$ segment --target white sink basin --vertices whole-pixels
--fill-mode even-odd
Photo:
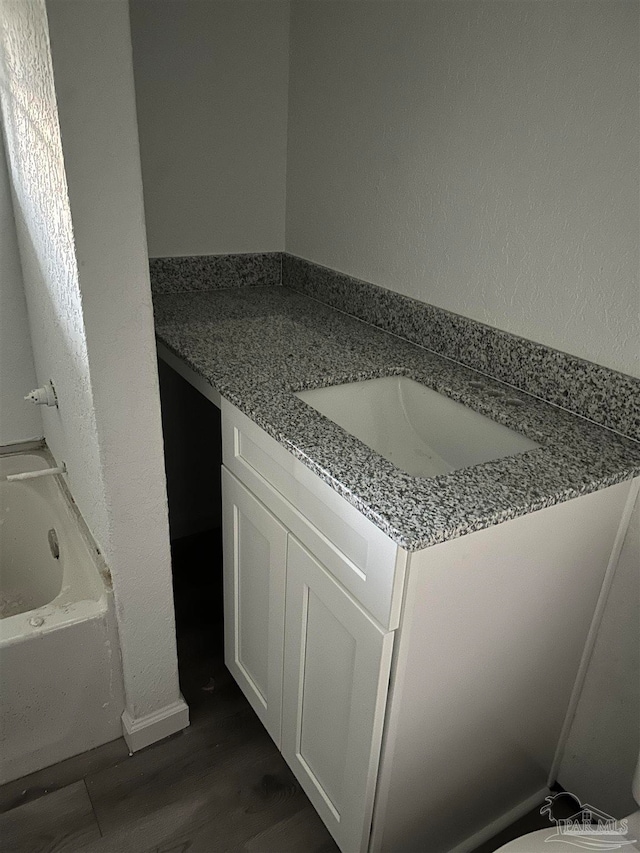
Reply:
[[[431,477],[492,460],[521,453],[540,446],[524,436],[407,377],[393,376],[298,392],[296,396],[337,424],[406,473],[418,477]]]

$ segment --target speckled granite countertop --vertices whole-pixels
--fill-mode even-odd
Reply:
[[[156,335],[165,345],[230,401],[334,488],[397,543],[408,550],[418,550],[640,475],[640,444],[516,390],[281,286],[261,286],[154,296]],[[416,478],[404,473],[293,395],[294,391],[390,375],[406,375],[528,436],[541,446],[535,450],[431,478]]]

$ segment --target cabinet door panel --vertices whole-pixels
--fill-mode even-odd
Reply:
[[[274,741],[280,747],[285,584],[287,531],[261,503],[223,467],[223,526],[225,621],[225,662]]]
[[[316,594],[309,588],[307,599],[304,669],[301,684],[303,699],[299,724],[299,754],[332,804],[339,803],[343,800],[344,762],[348,739],[349,714],[356,655],[356,641]],[[327,701],[329,684],[331,701]]]
[[[285,631],[285,659],[282,752],[304,789],[343,851],[353,853],[367,848],[388,683],[393,634],[384,632],[319,563],[293,536],[289,535],[287,563],[287,613]]]

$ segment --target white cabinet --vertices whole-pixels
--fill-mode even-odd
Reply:
[[[258,716],[279,748],[281,741],[281,725],[285,594],[287,530],[254,496],[223,468],[223,520],[225,627],[225,662]]]
[[[394,634],[378,625],[310,551],[233,474],[223,468],[225,595],[225,659],[228,667],[342,850],[357,853],[368,846]],[[279,504],[277,493],[272,494],[273,504]]]
[[[315,807],[341,848],[347,851],[367,850],[393,640],[393,634],[382,630],[371,618],[336,582],[321,564],[291,535],[288,546],[287,573],[282,752]]]
[[[622,483],[409,555],[291,454],[235,408],[223,400],[223,453],[226,655],[228,665],[343,853],[396,853],[413,849],[433,853],[468,853],[543,800],[555,775],[580,688],[618,543],[622,542],[631,484]]]

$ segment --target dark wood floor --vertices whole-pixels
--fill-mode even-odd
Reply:
[[[218,540],[210,535],[179,543],[173,551],[181,688],[190,708],[191,726],[184,732],[130,756],[122,739],[0,787],[0,852],[5,853],[175,853],[337,853],[336,846],[272,742],[224,666],[222,658],[222,615],[220,607],[211,603],[221,601]],[[514,836],[549,824],[535,812],[476,852],[489,853]]]

